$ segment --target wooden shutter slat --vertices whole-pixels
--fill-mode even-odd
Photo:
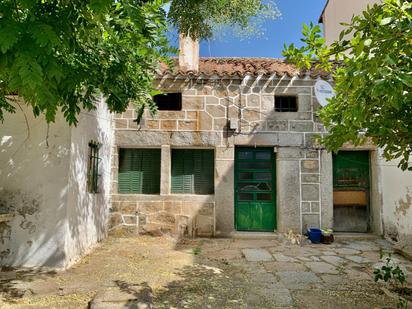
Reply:
[[[119,154],[119,165],[118,192],[123,193],[150,194],[156,194],[160,193],[160,149],[120,149]]]

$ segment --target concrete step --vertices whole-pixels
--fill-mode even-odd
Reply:
[[[382,237],[378,235],[370,233],[360,233],[340,232],[335,232],[333,233],[334,235],[335,241],[338,240],[338,241],[351,240],[371,240],[382,239]]]

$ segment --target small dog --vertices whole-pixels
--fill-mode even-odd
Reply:
[[[302,241],[303,237],[304,236],[298,233],[294,233],[293,230],[289,230],[289,232],[284,236],[292,243],[290,244],[296,245],[294,244],[300,245]]]

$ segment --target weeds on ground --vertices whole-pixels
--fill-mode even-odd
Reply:
[[[393,286],[400,295],[398,300],[397,309],[406,309],[408,306],[408,301],[402,296],[403,290],[404,292],[403,286],[406,281],[406,276],[405,274],[398,264],[395,263],[392,258],[391,253],[388,253],[385,260],[385,264],[380,267],[375,269],[373,273],[375,282],[383,281],[388,284]],[[381,249],[380,254],[380,259],[383,259],[385,255]]]
[[[195,255],[199,255],[201,252],[201,248],[199,247],[196,247],[192,248],[192,254]]]

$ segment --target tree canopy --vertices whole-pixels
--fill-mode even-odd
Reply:
[[[97,93],[101,93],[105,96],[109,110],[113,112],[123,112],[127,107],[132,101],[141,112],[147,104],[153,113],[157,108],[151,99],[153,81],[159,61],[168,61],[168,56],[177,51],[170,47],[166,35],[168,22],[183,32],[199,39],[212,37],[212,28],[214,23],[222,23],[245,26],[249,18],[258,14],[268,8],[258,0],[76,0],[1,0],[0,5],[0,121],[6,112],[14,112],[15,108],[6,97],[11,94],[18,95],[31,105],[35,115],[44,114],[48,123],[54,121],[57,111],[62,111],[69,124],[76,124],[78,114],[82,108],[93,110]],[[171,5],[168,13],[165,9],[165,5]]]
[[[369,139],[384,150],[384,155],[387,160],[400,158],[400,168],[412,170],[412,166],[409,162],[412,150],[412,2],[408,0],[384,0],[383,4],[368,7],[360,16],[355,16],[340,35],[339,39],[330,46],[326,46],[319,25],[303,26],[303,38],[304,46],[299,48],[293,45],[286,46],[283,53],[289,61],[295,63],[301,68],[317,68],[332,73],[336,95],[320,112],[320,116],[329,133],[321,140],[330,151],[336,151],[346,142],[351,142],[355,145],[360,145]]]

